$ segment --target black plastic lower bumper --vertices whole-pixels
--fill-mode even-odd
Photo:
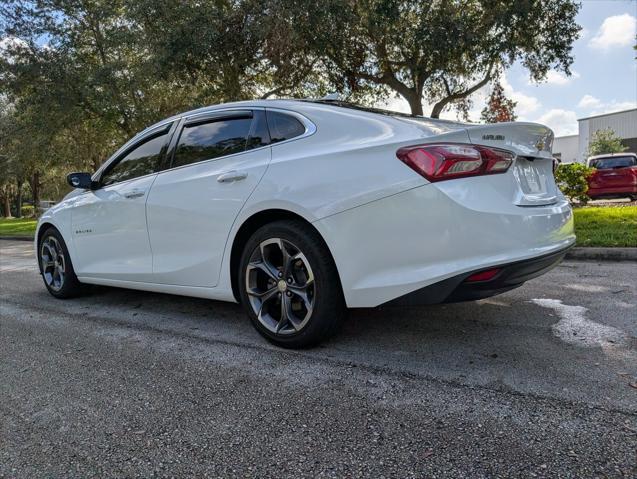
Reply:
[[[499,294],[521,286],[524,282],[542,275],[559,264],[563,259],[570,247],[554,253],[533,258],[502,265],[494,265],[490,267],[464,273],[425,287],[390,301],[385,305],[420,305],[467,301],[481,299]],[[466,282],[467,278],[482,271],[490,270],[495,268],[500,271],[492,278],[486,281]]]

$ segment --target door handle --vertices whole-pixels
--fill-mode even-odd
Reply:
[[[226,183],[238,181],[245,179],[248,175],[247,172],[233,170],[228,172],[220,174],[217,178],[217,181],[221,183]]]
[[[137,190],[134,190],[124,193],[125,198],[130,199],[138,198],[144,196],[145,194],[145,192],[143,191]]]

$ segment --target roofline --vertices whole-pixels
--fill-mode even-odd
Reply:
[[[618,156],[636,156],[637,158],[637,153],[626,151],[627,152],[608,153],[591,156],[587,157],[587,160],[603,158],[608,158]]]
[[[607,116],[636,111],[637,111],[637,108],[630,108],[632,109],[623,110],[596,115],[586,117],[578,119],[577,122],[589,119]]]

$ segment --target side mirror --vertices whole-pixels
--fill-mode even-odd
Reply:
[[[94,189],[95,184],[91,178],[91,174],[82,172],[74,172],[67,175],[67,180],[68,184],[74,188],[83,189]]]

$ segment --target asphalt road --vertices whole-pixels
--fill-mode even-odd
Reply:
[[[106,476],[291,477],[636,477],[637,469],[637,263],[566,263],[515,291],[481,302],[429,307],[355,310],[338,338],[321,347],[301,352],[280,350],[264,342],[251,327],[238,305],[110,288],[94,288],[91,295],[66,302],[50,298],[37,274],[29,243],[0,241],[0,477],[102,477]]]

